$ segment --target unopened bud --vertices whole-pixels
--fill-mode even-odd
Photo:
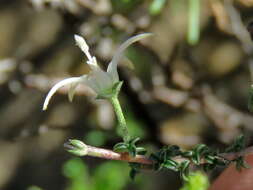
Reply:
[[[79,47],[85,54],[89,51],[89,47],[86,42],[84,38],[80,36],[75,34],[74,37],[74,38],[76,42],[76,43]]]
[[[64,147],[65,147],[67,151],[75,155],[79,156],[83,156],[87,155],[88,151],[87,145],[82,142],[82,141],[74,139],[72,140],[73,139],[69,139],[68,142],[64,143]]]

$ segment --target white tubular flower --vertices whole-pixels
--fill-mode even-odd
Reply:
[[[46,110],[50,100],[57,90],[62,87],[66,85],[71,85],[68,94],[69,100],[72,101],[76,88],[79,84],[83,84],[89,87],[96,93],[98,97],[103,98],[108,98],[112,97],[115,93],[115,87],[120,83],[117,69],[118,61],[122,58],[124,50],[133,43],[149,36],[153,34],[149,33],[143,33],[145,34],[140,34],[132,37],[125,41],[119,48],[116,52],[108,66],[107,71],[103,71],[97,64],[96,58],[89,53],[89,47],[86,42],[82,37],[78,35],[74,35],[75,40],[77,45],[85,54],[88,59],[87,62],[91,69],[91,72],[85,75],[78,77],[73,77],[65,79],[61,81],[54,85],[47,95],[43,105],[43,110]]]

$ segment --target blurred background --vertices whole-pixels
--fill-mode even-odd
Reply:
[[[131,135],[135,137],[141,137],[141,145],[153,152],[165,145],[176,144],[187,150],[198,143],[205,143],[210,146],[222,149],[241,133],[246,134],[250,145],[253,126],[253,118],[247,109],[247,105],[253,69],[253,61],[252,57],[253,47],[247,27],[253,16],[253,0],[91,0],[0,0],[0,161],[0,189],[9,190],[130,190],[179,189],[182,185],[178,174],[168,171],[142,173],[132,182],[128,176],[129,170],[128,164],[116,161],[106,161],[91,157],[79,158],[72,156],[64,150],[63,143],[70,138],[79,139],[90,145],[112,149],[113,145],[121,141],[116,128],[117,123],[111,105],[106,101],[96,101],[86,86],[80,86],[72,103],[68,102],[67,93],[68,88],[62,88],[52,100],[47,111],[42,113],[42,105],[47,92],[58,81],[71,76],[79,76],[88,72],[85,57],[75,44],[73,35],[78,34],[84,36],[101,66],[106,68],[118,45],[131,36],[144,32],[153,32],[153,36],[131,46],[126,52],[127,59],[121,61],[119,69],[120,77],[124,82],[120,97]],[[220,173],[221,169],[207,175],[211,181]]]

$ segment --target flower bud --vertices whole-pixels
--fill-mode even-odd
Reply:
[[[75,34],[74,37],[75,40],[77,45],[79,46],[81,50],[85,53],[89,51],[89,48],[86,42],[83,37],[80,36]]]
[[[65,147],[67,151],[77,156],[83,156],[87,155],[88,151],[88,149],[87,145],[82,142],[82,141],[74,139],[72,140],[73,139],[69,139],[68,142],[64,143],[64,147]]]

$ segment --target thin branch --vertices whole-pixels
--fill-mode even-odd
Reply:
[[[152,169],[155,162],[146,156],[140,155],[138,155],[135,157],[130,156],[128,153],[118,153],[111,150],[100,148],[99,148],[84,144],[83,142],[76,140],[68,140],[70,141],[64,144],[64,145],[67,150],[68,151],[79,156],[87,156],[96,157],[109,160],[116,160],[123,161],[131,163],[138,163],[142,165],[141,169]],[[244,156],[253,153],[253,146],[251,146],[240,152],[232,153],[223,153],[219,155],[221,157],[228,160],[232,160],[238,157],[239,156]],[[182,156],[178,156],[171,158],[171,159],[179,163],[189,159],[181,157]],[[206,159],[202,159],[200,164],[202,164],[206,163]]]
[[[111,150],[100,148],[95,147],[87,145],[87,156],[97,157],[105,159],[114,160],[124,161],[132,163],[149,164],[147,165],[154,164],[154,162],[147,157],[142,155],[137,155],[136,157],[132,157],[127,153],[118,153]]]

